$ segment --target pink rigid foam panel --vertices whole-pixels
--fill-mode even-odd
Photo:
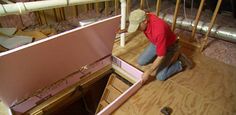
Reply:
[[[111,54],[114,38],[120,22],[120,16],[116,16],[102,21],[97,22],[91,25],[79,28],[74,29],[58,35],[51,37],[45,39],[31,44],[20,47],[4,53],[0,54],[0,99],[9,106],[13,106],[16,103],[23,98],[30,96],[38,90],[47,86],[65,77],[81,68],[83,66],[93,63],[93,62]]]
[[[130,65],[124,61],[120,59],[117,57],[113,56],[113,63],[114,63],[128,73],[137,81],[141,80],[141,75],[142,77],[143,72],[134,67]]]
[[[25,100],[19,104],[14,105],[11,109],[18,112],[23,113],[35,106],[36,106],[36,103],[42,102],[49,98],[50,97],[54,96],[56,94],[61,91],[78,82],[81,78],[83,76],[90,74],[92,74],[105,67],[106,66],[111,64],[111,56],[106,57],[106,58],[88,66],[88,69],[82,72],[77,72],[72,75],[71,75],[60,81],[52,85],[48,88],[42,91],[36,95],[32,96],[26,100]]]

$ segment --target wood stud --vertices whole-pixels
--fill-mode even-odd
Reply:
[[[162,0],[157,0],[156,9],[156,15],[159,16],[160,9],[161,1]]]
[[[42,21],[40,16],[40,12],[38,11],[35,12],[39,25],[42,25]]]
[[[171,28],[174,33],[176,22],[176,21],[179,9],[180,1],[181,0],[177,0],[175,10],[172,24],[172,28]]]
[[[119,5],[119,0],[115,0],[115,15],[118,15],[118,11],[119,7],[118,9]]]
[[[96,15],[99,16],[99,2],[95,3],[95,5]]]
[[[86,3],[84,6],[85,13],[88,13],[88,8]]]
[[[222,2],[222,0],[218,0],[215,10],[210,23],[208,27],[208,30],[205,36],[202,44],[201,47],[200,51],[203,51],[206,43],[207,43],[208,39],[208,37],[215,22],[216,17],[217,15]]]
[[[57,16],[56,9],[53,9],[54,16],[57,23],[59,21]]]
[[[201,0],[201,2],[197,13],[194,23],[193,21],[194,25],[192,30],[191,39],[193,39],[195,38],[195,35],[198,23],[199,22],[202,10],[205,0]]]
[[[19,15],[19,16],[22,26],[24,26],[23,20],[21,15]]]
[[[131,0],[127,0],[127,11],[126,15],[129,16],[131,8],[130,6],[131,4]]]
[[[46,12],[42,11],[44,19],[46,25],[48,25],[47,20],[45,14],[45,13]]]
[[[108,12],[109,2],[107,1],[105,1],[105,16],[108,16]]]
[[[78,5],[75,6],[76,13],[76,17],[80,16],[79,15],[78,9]]]
[[[144,9],[144,0],[140,0],[140,9]]]

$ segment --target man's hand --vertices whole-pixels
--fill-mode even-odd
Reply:
[[[142,78],[142,84],[144,84],[150,79],[154,78],[154,77],[156,74],[158,68],[164,57],[165,56],[158,56],[155,60],[150,68],[143,73]]]
[[[145,84],[148,80],[150,77],[151,72],[148,70],[144,72],[142,76],[142,82],[141,80],[142,84]]]

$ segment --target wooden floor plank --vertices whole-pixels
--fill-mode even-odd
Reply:
[[[118,115],[122,115],[126,114],[133,115],[161,115],[160,111],[164,106],[168,106],[172,108],[174,115],[231,115],[236,114],[236,68],[205,56],[197,52],[187,49],[183,46],[182,51],[186,54],[194,61],[195,65],[192,70],[186,70],[175,75],[166,81],[164,82],[158,81],[156,80],[144,86],[133,96],[112,114]],[[127,38],[126,48],[122,48],[119,46],[119,42],[116,42],[113,49],[113,55],[114,55],[124,60],[139,69],[144,71],[150,67],[150,65],[141,67],[137,64],[137,60],[140,54],[149,43],[148,42],[145,37],[141,32],[137,34]]]
[[[197,56],[193,57],[198,59],[194,59],[196,64],[196,66],[190,71],[186,71],[182,73],[180,73],[171,79],[172,80],[181,85],[201,95],[216,105],[220,106],[225,109],[236,112],[236,82],[235,84],[236,79],[236,75],[235,68],[231,66],[222,63],[203,56]]]

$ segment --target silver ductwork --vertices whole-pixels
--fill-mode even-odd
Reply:
[[[213,37],[228,41],[236,43],[236,28],[232,28],[228,27],[220,26],[216,24],[215,24],[211,30],[210,36]],[[186,19],[183,17],[177,17],[176,26],[179,28],[186,30],[192,31],[192,29],[194,25],[194,20],[192,19]],[[200,33],[205,34],[208,30],[208,25],[210,24],[202,21],[199,21],[197,28],[197,32]],[[159,17],[165,20],[166,22],[171,23],[173,22],[173,15],[169,14],[160,13]]]

